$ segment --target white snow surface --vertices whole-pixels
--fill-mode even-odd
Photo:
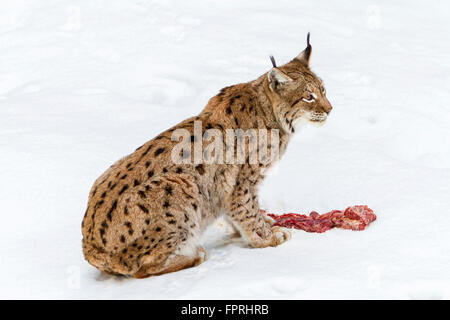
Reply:
[[[382,299],[450,299],[450,38],[449,2],[443,1],[276,1],[92,0],[74,1],[62,0],[3,0],[0,9],[0,203],[2,231],[0,235],[0,298],[113,299],[262,299]],[[365,232],[334,229],[322,234],[293,231],[293,239],[275,248],[251,249],[241,241],[229,241],[230,228],[221,220],[211,227],[202,240],[209,258],[196,268],[142,280],[105,276],[84,261],[81,249],[81,222],[92,182],[114,162],[173,124],[198,113],[223,86],[252,80],[270,69],[269,54],[274,54],[279,65],[288,61],[304,49],[308,30],[313,48],[311,67],[324,81],[333,109],[325,126],[318,128],[308,126],[294,137],[282,162],[265,181],[261,189],[261,207],[273,212],[325,212],[357,204],[368,204],[379,217]]]

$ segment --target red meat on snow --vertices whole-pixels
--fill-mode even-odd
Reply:
[[[370,223],[376,220],[376,216],[372,210],[366,205],[356,205],[347,208],[343,211],[338,210],[334,210],[324,214],[320,214],[314,211],[307,215],[298,214],[294,213],[290,213],[279,215],[268,213],[264,210],[260,210],[275,220],[275,226],[299,229],[309,232],[322,233],[333,228],[340,228],[360,231],[365,229]]]

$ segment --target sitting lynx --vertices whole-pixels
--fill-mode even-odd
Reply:
[[[307,48],[290,62],[277,68],[272,57],[273,68],[269,72],[250,82],[227,87],[209,101],[204,110],[197,116],[184,121],[146,143],[133,153],[118,161],[96,180],[90,192],[88,205],[82,224],[82,243],[84,255],[88,262],[105,273],[129,275],[139,278],[171,272],[198,265],[205,259],[205,251],[199,242],[202,231],[220,216],[224,216],[251,246],[259,248],[278,245],[289,239],[290,235],[287,230],[272,226],[272,221],[261,213],[258,202],[257,187],[264,177],[264,172],[274,161],[265,157],[258,163],[251,163],[248,156],[243,163],[223,163],[173,162],[173,152],[177,144],[172,135],[177,130],[188,130],[189,147],[202,139],[203,130],[213,129],[222,134],[228,129],[240,129],[277,130],[279,134],[276,147],[282,155],[292,135],[298,126],[304,122],[323,124],[332,108],[326,97],[322,81],[309,69],[311,50],[308,33]],[[196,136],[194,123],[201,123],[202,134]],[[183,153],[184,160],[190,160],[191,153]],[[267,148],[274,144],[262,143]]]

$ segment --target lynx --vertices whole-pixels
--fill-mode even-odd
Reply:
[[[273,68],[255,80],[224,88],[211,99],[199,115],[188,119],[162,133],[113,165],[95,181],[89,195],[88,205],[82,224],[82,245],[85,258],[89,263],[105,273],[132,276],[140,278],[172,272],[197,265],[205,261],[205,251],[201,245],[200,238],[205,228],[221,216],[230,222],[251,247],[260,248],[279,245],[291,237],[287,230],[274,226],[272,220],[260,212],[258,201],[258,186],[264,177],[266,171],[275,161],[267,156],[257,163],[250,163],[248,156],[243,163],[175,163],[172,156],[177,143],[171,135],[178,130],[187,130],[190,135],[188,143],[193,144],[204,137],[195,134],[194,123],[201,123],[202,130],[214,129],[224,133],[228,129],[259,129],[275,130],[279,133],[277,145],[280,155],[284,153],[291,137],[304,122],[322,125],[333,107],[326,98],[324,84],[309,68],[311,49],[308,33],[306,49],[291,61],[278,68],[272,56]],[[182,159],[189,159],[193,155],[184,151]],[[270,151],[272,143],[268,141],[262,145]]]

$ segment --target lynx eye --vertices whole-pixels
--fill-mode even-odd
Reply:
[[[302,101],[309,103],[310,103],[314,102],[317,97],[314,93],[310,93],[309,97],[307,98],[302,98]]]

